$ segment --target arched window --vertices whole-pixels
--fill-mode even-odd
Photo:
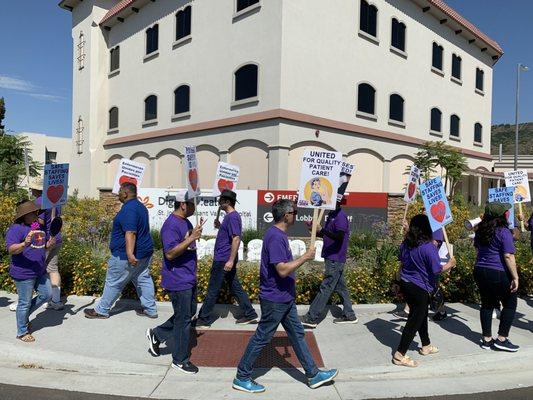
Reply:
[[[450,136],[457,137],[457,139],[460,135],[460,118],[455,114],[450,117]]]
[[[453,54],[452,57],[452,76],[457,79],[461,81],[461,64],[462,60],[460,56]]]
[[[400,50],[405,51],[405,34],[406,28],[405,24],[400,22],[395,18],[392,19],[391,41],[391,45],[396,48]]]
[[[482,126],[480,123],[476,123],[475,125],[474,134],[474,142],[478,143],[482,143]]]
[[[432,62],[432,66],[437,69],[442,71],[443,69],[443,47],[434,42],[433,41]]]
[[[432,108],[431,111],[431,115],[430,130],[436,132],[441,132],[442,128],[442,115],[441,111],[437,108]]]
[[[373,5],[369,5],[369,3],[365,0],[361,0],[360,9],[360,30],[372,36],[377,37],[377,15],[378,11],[377,7]]]
[[[109,121],[108,128],[109,130],[118,129],[118,125],[119,125],[118,121],[119,115],[119,111],[117,107],[114,107],[109,110]]]
[[[178,11],[176,15],[176,41],[188,36],[191,35],[191,25],[192,7],[188,6],[182,10]]]
[[[144,117],[145,121],[149,121],[157,119],[157,96],[153,95],[149,95],[144,101],[145,109],[145,113]]]
[[[372,115],[375,115],[375,89],[371,85],[366,83],[363,83],[358,85],[358,96],[357,111]]]
[[[392,94],[390,97],[389,119],[394,121],[403,122],[404,120],[404,99],[400,95],[396,94]]]
[[[483,91],[484,83],[484,71],[479,68],[476,68],[476,89],[480,90],[478,91]]]
[[[235,101],[256,97],[258,96],[258,66],[254,64],[248,64],[241,67],[236,71],[234,75],[235,87]]]
[[[158,50],[158,24],[155,24],[155,25],[151,27],[146,30],[146,53],[147,55],[152,53]]]
[[[121,47],[117,46],[116,47],[110,50],[110,72],[112,72],[119,69],[120,65],[120,48]]]
[[[179,87],[174,91],[174,115],[185,113],[190,111],[190,87],[187,85],[183,85]]]
[[[237,0],[236,11],[239,12],[259,2],[259,0]]]

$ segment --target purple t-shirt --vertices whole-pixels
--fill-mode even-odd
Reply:
[[[414,284],[426,291],[432,293],[436,288],[436,275],[442,271],[441,263],[437,247],[431,242],[424,243],[410,250],[404,242],[400,247],[400,252],[399,259],[402,265],[401,272],[401,279]]]
[[[332,232],[344,232],[344,236],[342,241],[336,241],[323,234],[323,241],[322,258],[332,261],[342,263],[346,263],[346,258],[350,233],[349,221],[343,210],[339,208],[328,213],[327,220],[323,229]]]
[[[33,236],[30,246],[25,247],[22,253],[11,255],[10,274],[12,278],[22,280],[36,278],[46,274],[45,253],[46,235],[44,231],[37,231]],[[31,230],[29,226],[22,224],[12,224],[6,234],[6,247],[8,250],[10,246],[24,242],[25,238]]]
[[[242,223],[240,215],[237,211],[233,211],[232,213],[226,214],[220,226],[216,240],[214,250],[214,261],[219,262],[226,262],[229,260],[231,253],[231,248],[233,237],[238,236],[240,237],[242,233]]]
[[[433,232],[433,236],[432,234],[433,240],[443,243],[441,242],[445,242],[444,235],[442,228]]]
[[[477,234],[474,240],[474,244],[478,251],[475,267],[489,268],[501,271],[506,271],[506,266],[504,256],[504,254],[515,254],[515,249],[514,242],[511,231],[508,228],[498,227],[489,245],[482,245],[479,241]]]
[[[44,222],[45,230],[47,237],[50,237],[50,229],[52,218],[52,209],[48,209],[43,211],[40,215],[39,213],[39,218]],[[55,238],[56,238],[56,245],[62,244],[62,237],[61,233],[58,233]],[[40,196],[34,200],[35,204],[40,207],[42,206],[42,196]],[[61,207],[56,207],[56,217],[61,216]]]
[[[197,257],[196,244],[195,242],[179,256],[170,261],[164,256],[161,274],[162,275],[161,286],[165,289],[171,291],[180,291],[189,289],[195,286],[197,281]],[[184,219],[173,214],[171,214],[164,223],[161,229],[161,237],[164,254],[174,248],[185,239],[188,234],[192,231],[193,227],[191,223],[188,219]]]
[[[287,234],[275,226],[271,226],[267,231],[263,239],[260,270],[260,298],[277,303],[286,303],[295,300],[295,274],[294,272],[284,278],[279,275],[276,269],[276,264],[289,262],[293,259],[288,240]]]

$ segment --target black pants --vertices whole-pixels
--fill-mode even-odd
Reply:
[[[418,332],[423,346],[427,346],[431,343],[429,338],[428,329],[428,308],[430,297],[429,293],[411,282],[402,281],[401,284],[402,292],[406,301],[409,306],[409,314],[408,319],[402,333],[402,336],[397,351],[404,355],[405,355],[417,332]]]
[[[500,321],[498,335],[508,337],[515,316],[517,305],[517,293],[512,293],[510,288],[511,280],[507,272],[497,270],[488,268],[476,267],[474,270],[474,277],[480,293],[481,299],[481,304],[480,317],[483,337],[492,337],[492,314],[494,309],[500,309],[500,302],[503,307],[500,316]]]

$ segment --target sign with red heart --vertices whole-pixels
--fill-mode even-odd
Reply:
[[[43,185],[42,208],[47,209],[65,204],[67,200],[68,177],[69,173],[69,164],[46,164],[44,168]]]
[[[407,184],[407,186],[404,197],[404,201],[407,203],[412,203],[416,198],[416,192],[418,187],[420,176],[420,171],[417,166],[413,165],[410,170],[409,178]]]
[[[226,189],[235,190],[237,186],[239,174],[240,170],[238,166],[233,165],[223,162],[219,162],[218,164],[216,176],[213,189],[213,196],[219,196],[222,191]]]
[[[125,183],[131,183],[135,185],[139,188],[141,185],[144,174],[146,168],[145,164],[137,162],[124,158],[120,162],[118,168],[113,188],[112,193],[118,194],[121,185]]]
[[[185,158],[184,162],[185,164],[185,170],[187,178],[187,184],[188,194],[189,198],[197,197],[201,195],[197,157],[196,150],[196,146],[185,146],[184,150]]]
[[[426,181],[420,185],[420,191],[428,218],[433,232],[437,231],[453,221],[451,211],[440,176],[430,180]]]

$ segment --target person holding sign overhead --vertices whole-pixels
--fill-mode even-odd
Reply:
[[[160,355],[160,344],[173,335],[174,343],[171,367],[186,374],[195,374],[199,370],[190,360],[189,344],[191,321],[196,312],[197,259],[197,251],[196,242],[201,236],[202,232],[203,220],[194,228],[188,218],[195,213],[195,205],[193,199],[189,197],[187,190],[181,190],[176,195],[173,212],[164,223],[161,229],[161,236],[164,257],[161,273],[161,285],[168,293],[171,299],[174,313],[166,322],[153,329],[148,329],[145,334],[149,342],[149,351],[152,356],[156,357]]]
[[[224,280],[228,283],[231,291],[236,298],[239,305],[244,315],[235,322],[238,324],[248,324],[257,322],[258,316],[251,304],[250,301],[239,280],[236,273],[238,258],[238,250],[241,242],[242,226],[241,218],[235,207],[237,200],[237,196],[235,192],[227,190],[223,190],[219,198],[219,208],[225,212],[225,216],[221,224],[218,219],[215,222],[215,228],[219,230],[215,243],[213,260],[207,292],[207,295],[201,308],[195,326],[198,328],[209,328],[214,321],[212,311],[215,305]]]
[[[265,387],[252,380],[253,366],[255,361],[263,349],[272,339],[281,322],[289,338],[291,344],[303,368],[308,379],[308,386],[314,389],[334,379],[338,373],[336,369],[320,371],[317,367],[312,357],[305,339],[305,331],[299,319],[295,303],[295,271],[307,261],[314,259],[315,248],[311,246],[299,259],[293,260],[288,240],[287,231],[290,226],[294,225],[297,212],[295,204],[287,199],[280,199],[273,204],[272,210],[274,225],[269,228],[264,236],[261,256],[260,277],[260,291],[261,317],[256,332],[251,338],[238,366],[236,377],[233,381],[232,387],[237,390],[252,393],[265,392]]]

